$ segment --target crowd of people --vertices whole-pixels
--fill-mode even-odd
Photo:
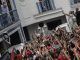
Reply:
[[[7,27],[9,23],[10,24],[12,21],[9,19],[12,18],[10,15],[11,12],[9,11],[11,11],[7,4],[8,3],[4,1],[4,3],[3,1],[1,5],[0,3],[0,25],[4,27]],[[1,28],[2,28],[2,27],[1,26]]]
[[[34,40],[29,41],[31,42],[25,43],[25,45],[21,51],[19,50],[17,50],[13,48],[13,49],[10,55],[10,60],[80,60],[80,25],[79,27],[80,21],[78,21],[79,19],[79,13],[77,8],[76,11],[77,11],[75,15],[77,20],[77,25],[74,29],[73,28],[71,32],[67,32],[66,30],[62,28],[58,28],[58,30],[51,30],[52,33],[47,35],[42,34],[44,33],[39,34],[39,36],[35,36],[37,37],[32,39]],[[72,14],[71,12],[70,14]],[[35,33],[34,35],[36,35]]]
[[[56,30],[52,30],[52,34],[46,35],[44,36],[42,33],[40,36],[36,37],[37,38],[33,40],[28,43],[26,43],[24,47],[21,51],[13,49],[12,53],[11,54],[11,60],[80,60],[80,26],[77,26],[72,32],[68,32],[62,28],[58,28],[57,32]]]

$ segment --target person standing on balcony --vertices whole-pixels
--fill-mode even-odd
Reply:
[[[74,15],[75,15],[77,24],[79,27],[80,23],[80,13],[79,8],[76,8],[76,11]]]
[[[0,3],[0,16],[2,14],[1,5]]]
[[[2,26],[5,27],[8,25],[8,16],[9,12],[8,7],[6,2],[3,2],[1,6],[2,12],[2,18],[3,22],[2,20]]]
[[[47,9],[44,3],[45,0],[39,0],[40,5],[42,12],[45,12]]]
[[[2,13],[1,4],[0,5],[0,30],[2,27],[2,22],[1,24],[2,20],[1,22],[2,18],[1,17]]]
[[[75,22],[76,19],[74,18],[76,18],[74,14],[74,11],[70,11],[69,14],[67,14],[63,12],[64,15],[68,16],[68,25],[70,29],[71,33],[72,31],[72,30],[76,28],[77,24]]]
[[[3,2],[1,6],[2,12],[2,14],[9,13],[8,7],[6,2]]]

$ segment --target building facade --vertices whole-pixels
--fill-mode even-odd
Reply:
[[[80,1],[78,0],[14,0],[15,2],[16,8],[18,12],[21,22],[23,29],[25,33],[26,40],[28,40],[32,39],[32,35],[33,36],[35,31],[37,30],[39,25],[41,24],[39,23],[46,24],[48,28],[48,30],[52,30],[53,29],[59,25],[64,23],[69,22],[68,17],[69,16],[66,16],[62,13],[64,12],[68,14],[69,14],[70,11],[75,10],[75,8],[80,6],[79,3]]]
[[[0,7],[1,11],[0,9],[0,53],[4,50],[8,48],[9,46],[9,44],[7,43],[8,42],[10,42],[10,47],[11,46],[19,44],[25,42],[25,38],[22,26],[21,27],[21,22],[17,13],[16,7],[14,1],[15,0],[0,0],[0,6],[3,6],[4,1],[5,2],[7,9],[8,12],[4,13],[1,12],[3,11],[2,8],[3,7]],[[10,41],[9,41],[3,39],[3,35],[5,32],[8,36]],[[4,9],[5,11],[4,12],[6,11],[6,8]],[[7,42],[4,42],[6,41],[7,41]]]

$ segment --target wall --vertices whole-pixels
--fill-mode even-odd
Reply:
[[[30,38],[32,41],[32,36],[33,34],[35,38],[34,32],[37,30],[38,26],[38,23],[35,24],[33,24],[27,27]]]
[[[27,27],[30,38],[32,41],[32,36],[33,34],[35,38],[34,32],[38,29],[38,23],[36,23],[31,25],[30,25]],[[59,17],[45,21],[44,20],[45,25],[48,21],[49,22],[61,19],[63,24],[64,22],[65,24],[66,20],[65,16],[60,16],[62,17]]]
[[[36,4],[36,2],[39,0],[13,0],[15,1],[18,12],[22,25],[23,26],[27,26],[28,24],[29,23],[29,24],[32,23],[33,23],[34,17],[33,19],[33,15],[38,14],[38,11],[36,7],[37,7]],[[63,8],[63,9],[67,14],[70,10],[70,5],[69,0],[54,0],[54,5],[55,3],[56,8]],[[30,22],[28,22],[29,20]],[[21,1],[21,2],[20,3],[20,1]]]
[[[56,8],[60,8],[60,7],[67,13],[71,10],[70,5],[70,1],[68,0],[54,0]]]
[[[55,5],[57,8],[62,7],[63,11],[67,14],[69,14],[69,11],[71,11],[71,7],[70,0],[53,0],[55,1]],[[69,22],[69,16],[66,16],[67,22]]]
[[[23,26],[28,23],[26,22],[29,20],[31,20],[31,18],[29,18],[36,14],[38,13],[38,11],[36,7],[36,1],[38,0],[25,0],[22,2],[19,1],[21,0],[15,0],[17,10],[21,21]]]

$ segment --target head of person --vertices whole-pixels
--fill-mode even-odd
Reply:
[[[20,54],[20,51],[18,50],[15,52],[18,54]]]
[[[6,5],[6,2],[3,2],[2,5]]]
[[[74,34],[71,34],[70,37],[73,38],[74,36]]]
[[[26,51],[28,49],[27,45],[26,47]]]
[[[74,14],[74,11],[70,11],[69,14]]]
[[[75,44],[71,42],[70,43],[70,47],[73,48],[75,47]]]
[[[76,8],[76,12],[79,11],[79,8]]]
[[[1,4],[5,7],[7,7],[7,6],[6,2],[4,2]]]

